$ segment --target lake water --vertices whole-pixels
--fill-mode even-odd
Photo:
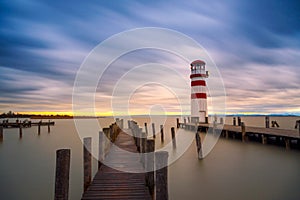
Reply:
[[[220,138],[218,142],[208,156],[202,160],[198,160],[194,141],[185,148],[183,155],[169,166],[169,197],[176,200],[187,199],[247,199],[273,199],[300,200],[299,184],[300,180],[300,150],[285,150],[285,148],[271,145],[264,145],[252,142],[244,143],[237,140]],[[23,138],[19,139],[18,129],[4,129],[4,140],[0,145],[0,199],[11,200],[30,200],[53,199],[54,195],[55,161],[55,150],[62,148],[71,148],[70,200],[80,199],[82,192],[83,167],[82,162],[82,144],[75,127],[73,120],[55,120],[56,124],[51,129],[51,133],[47,134],[47,127],[42,127],[41,136],[37,135],[37,127],[23,129]],[[156,137],[156,147],[158,150],[170,142],[170,128],[176,124],[176,117],[171,117],[167,119],[158,117],[155,121],[157,131],[161,122],[165,121],[165,144],[160,144],[160,137]],[[300,117],[271,117],[269,121],[276,120],[283,129],[293,129],[296,121]],[[264,126],[264,117],[241,117],[247,126]],[[187,144],[186,138],[194,137],[194,133],[186,131],[181,133],[184,137],[177,137],[178,149],[171,153],[178,155],[181,149],[180,144]],[[89,135],[97,134],[97,129],[90,126],[91,119],[82,119],[82,123],[89,127]],[[134,118],[143,127],[144,121],[148,123],[149,134],[152,132],[150,118]],[[98,119],[102,128],[108,125],[113,121],[111,117]],[[94,174],[97,167],[97,161],[93,160]],[[232,118],[228,118],[225,123],[232,124]],[[93,141],[94,146],[98,145]]]

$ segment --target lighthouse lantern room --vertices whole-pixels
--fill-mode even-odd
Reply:
[[[200,60],[196,60],[191,63],[191,76],[190,74],[191,82],[191,122],[194,123],[202,122],[206,122],[206,117],[208,116],[207,109],[207,100],[206,87],[206,83],[205,78],[209,77],[208,76],[208,72],[204,69],[206,64],[204,61]]]

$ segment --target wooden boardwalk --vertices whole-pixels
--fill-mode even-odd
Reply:
[[[95,176],[91,184],[85,192],[83,193],[82,200],[107,199],[143,199],[148,200],[152,199],[148,188],[145,184],[145,173],[131,173],[127,171],[134,171],[139,172],[143,171],[143,166],[140,161],[140,157],[137,150],[134,140],[132,136],[121,131],[118,136],[114,144],[120,148],[112,147],[109,152],[105,158],[105,163],[109,162],[113,164],[118,170],[112,168],[103,164],[98,171]],[[134,154],[129,154],[122,150],[130,151]]]

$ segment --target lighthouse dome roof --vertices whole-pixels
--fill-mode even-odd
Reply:
[[[198,64],[205,65],[206,63],[204,61],[200,60],[196,60],[192,62],[191,65],[192,66]]]

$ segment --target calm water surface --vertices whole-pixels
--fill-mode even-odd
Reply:
[[[170,199],[248,199],[275,199],[300,200],[300,195],[299,185],[300,181],[300,151],[296,150],[288,151],[281,147],[256,143],[242,143],[236,140],[228,140],[221,138],[210,154],[203,160],[197,160],[195,143],[193,143],[181,157],[169,167],[169,193]],[[37,127],[23,129],[23,138],[19,139],[18,129],[5,129],[4,140],[0,145],[0,199],[21,200],[29,200],[54,199],[55,151],[61,148],[71,148],[70,200],[80,199],[82,192],[82,179],[83,175],[82,158],[82,146],[81,141],[76,131],[73,120],[55,120],[56,124],[51,130],[51,134],[47,134],[47,127],[42,127],[42,132],[40,136],[37,135]],[[271,117],[270,121],[277,120],[281,128],[292,129],[295,124],[296,117]],[[264,117],[241,117],[248,126],[264,126]],[[165,124],[166,145],[170,140],[170,127],[175,125],[175,118],[169,118]],[[102,127],[110,124],[113,120],[112,118],[99,119]],[[143,127],[144,122],[151,123],[148,118],[135,118]],[[162,147],[159,137],[155,137],[157,150]],[[156,131],[160,123],[165,119],[156,119]],[[94,174],[98,162],[93,160]],[[228,118],[225,123],[232,124],[232,118]],[[186,136],[193,136],[193,132],[185,132]],[[85,119],[86,124],[90,123],[89,119]],[[178,143],[185,142],[183,137]],[[92,127],[91,132],[98,133]],[[148,125],[149,133],[153,130]]]

